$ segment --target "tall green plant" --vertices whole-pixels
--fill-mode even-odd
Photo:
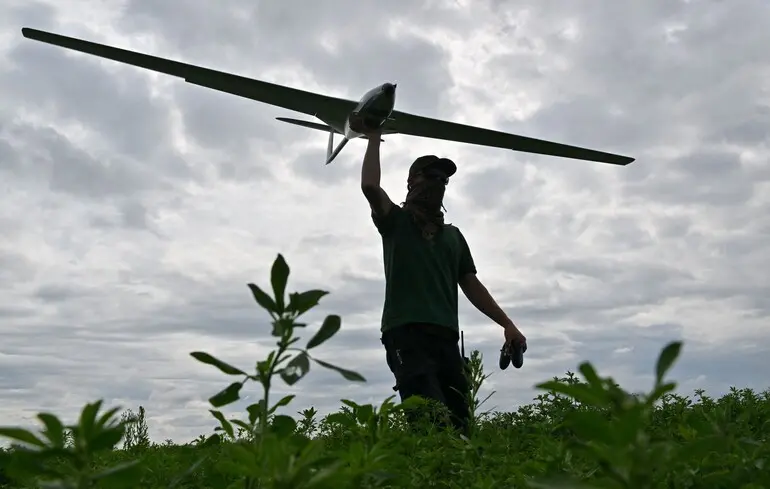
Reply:
[[[656,364],[654,385],[648,394],[635,394],[625,391],[610,377],[600,377],[590,362],[580,363],[579,370],[586,382],[548,381],[536,386],[541,389],[567,396],[580,404],[580,408],[568,412],[562,424],[555,428],[567,427],[573,434],[564,457],[571,457],[573,449],[589,460],[595,461],[595,465],[589,474],[592,478],[591,487],[638,489],[655,487],[656,467],[670,467],[676,457],[677,444],[669,439],[656,439],[651,436],[650,427],[656,402],[676,387],[676,382],[664,382],[665,375],[680,354],[682,342],[672,342],[662,350]],[[567,487],[560,483],[554,484],[552,480],[536,487]]]
[[[334,365],[310,355],[310,350],[319,346],[336,334],[342,325],[339,315],[328,315],[317,332],[308,340],[304,348],[293,347],[300,341],[294,330],[308,326],[296,321],[305,313],[317,305],[328,292],[316,289],[288,294],[287,301],[286,292],[290,268],[280,253],[271,267],[270,281],[273,293],[272,297],[254,283],[247,284],[256,302],[269,313],[272,320],[272,336],[277,337],[277,349],[271,351],[266,360],[258,361],[254,373],[250,374],[204,352],[192,352],[191,356],[199,361],[213,366],[229,376],[243,376],[242,380],[233,382],[208,400],[213,407],[220,408],[238,400],[242,389],[249,380],[262,385],[263,397],[259,402],[247,406],[248,421],[237,419],[227,420],[219,409],[209,410],[220,423],[219,429],[231,438],[235,438],[233,425],[240,427],[249,435],[248,443],[236,443],[227,447],[229,454],[222,463],[224,470],[243,477],[245,489],[269,487],[325,487],[335,480],[342,465],[339,461],[325,456],[322,443],[297,433],[297,422],[291,416],[274,414],[278,409],[289,404],[295,396],[288,394],[270,406],[270,390],[277,375],[288,385],[294,385],[310,371],[310,360],[321,366],[338,372],[345,378],[352,381],[366,381],[360,374]],[[211,441],[218,441],[219,435],[215,435]]]
[[[135,487],[139,478],[138,461],[134,460],[114,465],[98,471],[93,470],[94,461],[97,454],[113,449],[123,437],[125,432],[125,424],[117,419],[118,407],[101,412],[102,400],[86,405],[82,410],[77,423],[66,426],[57,415],[49,413],[38,413],[37,418],[45,427],[39,434],[17,427],[0,427],[0,436],[12,440],[14,449],[11,453],[10,471],[13,476],[32,476],[38,479],[39,487],[47,489],[82,489],[94,487],[99,483],[103,487]]]
[[[289,385],[294,385],[310,371],[310,361],[339,373],[347,380],[366,382],[360,374],[316,358],[309,351],[326,342],[341,329],[341,317],[329,314],[302,349],[295,346],[300,340],[295,331],[308,325],[296,321],[316,305],[328,292],[317,289],[286,294],[290,268],[280,253],[272,265],[270,279],[273,297],[253,283],[247,284],[255,300],[272,318],[272,336],[278,338],[276,347],[267,358],[256,363],[255,372],[250,374],[205,352],[195,351],[190,355],[200,362],[214,366],[226,375],[243,377],[209,398],[212,416],[219,421],[217,433],[205,440],[204,445],[222,443],[224,433],[231,443],[222,445],[226,455],[219,463],[223,469],[240,478],[239,488],[325,488],[354,487],[385,460],[377,443],[369,444],[364,454],[379,452],[373,461],[365,457],[352,467],[351,461],[328,455],[321,440],[313,440],[298,432],[296,421],[290,416],[275,414],[277,409],[290,403],[295,396],[287,395],[270,405],[271,388],[276,375]],[[82,489],[94,487],[136,487],[140,477],[139,461],[133,460],[98,471],[93,470],[96,454],[115,448],[135,421],[133,415],[117,421],[117,407],[100,414],[101,400],[84,407],[78,423],[65,427],[59,418],[49,413],[40,413],[38,417],[45,427],[41,434],[15,427],[0,427],[0,436],[15,441],[11,456],[11,471],[20,476],[34,476],[40,487]],[[246,407],[248,421],[226,418],[220,408],[238,400],[242,389],[249,380],[262,385],[263,399]],[[207,459],[203,456],[167,486],[175,487]],[[236,438],[235,425],[248,435],[246,440]],[[378,485],[388,477],[378,476],[367,483]],[[127,446],[134,445],[134,433],[130,431]],[[146,432],[136,433],[143,441]]]
[[[479,423],[489,416],[490,410],[483,412],[479,412],[480,407],[493,396],[497,391],[493,391],[482,400],[479,399],[479,393],[484,383],[492,374],[485,374],[483,368],[483,355],[477,350],[473,350],[469,359],[467,372],[470,390],[467,394],[470,413],[470,435],[472,436],[479,427]]]
[[[249,423],[236,420],[232,422],[254,435],[266,432],[268,420],[272,418],[274,423],[288,423],[289,416],[274,416],[277,409],[290,403],[294,395],[285,396],[270,407],[269,402],[273,379],[277,374],[287,385],[294,385],[310,371],[310,359],[323,367],[337,371],[348,380],[366,382],[360,374],[339,367],[311,356],[309,350],[321,345],[338,332],[341,326],[341,318],[337,315],[328,315],[317,332],[311,337],[304,348],[293,347],[301,338],[294,336],[296,328],[305,328],[307,324],[297,322],[298,318],[317,305],[328,292],[321,290],[313,290],[288,294],[288,302],[285,297],[290,268],[280,253],[271,268],[271,283],[274,296],[269,295],[253,283],[248,284],[255,301],[268,312],[272,320],[271,335],[278,338],[276,350],[271,351],[266,360],[257,361],[255,374],[250,374],[204,352],[192,352],[191,356],[201,362],[214,366],[227,375],[244,376],[242,380],[233,382],[209,399],[210,404],[217,409],[239,400],[241,390],[248,381],[256,381],[262,385],[263,399],[247,407]],[[212,414],[219,420],[221,429],[230,436],[234,436],[232,424],[226,421],[220,410],[211,410]],[[295,352],[294,357],[288,352]]]

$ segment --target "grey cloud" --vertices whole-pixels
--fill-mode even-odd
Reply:
[[[180,80],[174,88],[175,100],[183,112],[185,128],[196,143],[211,147],[217,147],[229,152],[239,151],[250,143],[252,139],[259,141],[270,141],[275,139],[278,134],[276,129],[279,124],[264,120],[259,114],[260,105],[252,101],[201,87],[184,85]]]
[[[133,201],[124,204],[121,208],[121,215],[122,223],[125,227],[132,228],[143,229],[148,227],[147,215],[148,213],[145,206],[139,202]]]
[[[410,34],[389,35],[388,30],[396,19],[414,21],[414,14],[432,23],[442,20],[457,21],[459,15],[439,5],[427,10],[412,2],[399,2],[388,4],[387,11],[357,2],[344,1],[330,9],[327,5],[290,2],[224,8],[215,13],[210,12],[205,2],[191,2],[183,22],[174,9],[144,2],[130,1],[120,25],[129,33],[163,31],[163,39],[185,58],[210,59],[227,66],[218,68],[261,79],[254,73],[259,67],[271,64],[301,66],[320,82],[328,86],[348,88],[348,97],[356,98],[373,86],[386,81],[401,81],[409,87],[403,91],[399,105],[427,114],[437,114],[442,104],[441,92],[451,85],[442,48]],[[259,54],[251,60],[251,67],[236,69],[237,65],[248,60],[237,53],[243,46],[252,46],[251,50]],[[328,39],[339,47],[332,50],[326,49],[324,42]]]
[[[621,365],[642,379],[652,380],[655,363],[662,348],[670,342],[684,340],[684,328],[677,324],[654,324],[643,326],[619,323],[606,328],[583,330],[573,335],[577,343],[577,353],[580,358],[594,362],[601,375],[605,375]],[[709,384],[717,386],[722,391],[734,386],[740,388],[746,386],[758,389],[765,389],[765,380],[761,373],[770,349],[768,344],[739,341],[717,346],[690,340],[685,343],[679,358],[667,376],[668,380],[673,380],[680,384],[680,392],[688,395],[692,392],[682,392],[682,387],[688,385],[691,380],[704,376]],[[638,388],[649,388],[649,383],[640,382]]]
[[[768,121],[770,121],[770,107],[766,105],[761,105],[755,100],[749,99],[749,101],[743,100],[739,103],[750,105],[740,119],[734,115],[732,120],[727,121],[723,121],[723,125],[711,128],[711,133],[707,135],[708,139],[715,141],[730,142],[741,145],[758,145],[770,139],[770,131],[768,128]]]
[[[672,370],[671,374],[673,378],[691,379],[705,376],[708,383],[721,391],[725,391],[731,387],[741,388],[746,387],[762,390],[767,388],[766,378],[763,374],[766,368],[768,355],[770,351],[766,343],[747,343],[741,341],[727,345],[723,348],[703,347],[695,343],[685,344],[681,361]]]
[[[670,214],[658,216],[655,225],[655,231],[661,239],[671,240],[683,238],[690,234],[694,224],[691,219],[683,215]]]
[[[495,217],[514,216],[542,235],[550,235],[564,243],[564,248],[544,247],[537,257],[545,277],[574,278],[575,266],[591,276],[594,284],[559,294],[557,301],[546,306],[521,304],[513,294],[507,302],[518,317],[535,320],[617,321],[674,297],[731,297],[762,307],[761,298],[768,290],[750,270],[760,269],[763,262],[759,254],[767,250],[767,238],[744,238],[766,207],[747,205],[760,188],[756,176],[762,164],[750,169],[739,161],[739,150],[725,146],[742,140],[736,135],[728,136],[735,126],[765,116],[759,77],[770,60],[759,47],[769,9],[752,1],[736,7],[715,4],[714,11],[698,10],[692,5],[649,2],[634,8],[634,15],[622,14],[614,7],[573,11],[573,18],[580,30],[575,40],[567,40],[562,33],[565,23],[543,10],[519,24],[509,20],[523,4],[513,1],[493,2],[511,42],[521,41],[519,53],[491,59],[484,70],[502,76],[509,70],[500,61],[530,60],[540,66],[520,74],[510,69],[512,80],[521,79],[538,88],[554,88],[543,107],[527,120],[503,122],[502,127],[519,133],[629,154],[639,160],[623,169],[542,157],[516,156],[543,169],[543,175],[563,174],[557,179],[566,188],[590,192],[588,201],[596,205],[614,205],[620,213],[585,220],[568,202],[542,212],[535,202],[550,199],[543,190],[548,182],[541,179],[530,185],[513,186],[509,194],[523,193],[521,201],[513,196],[495,199],[504,181],[521,182],[521,167],[495,167],[468,180],[463,191],[481,209],[496,203]],[[705,281],[686,256],[708,247],[727,261],[708,265],[723,282]],[[548,58],[538,58],[529,47],[538,44],[559,54],[573,67],[568,78],[556,75],[540,76],[551,68]],[[637,266],[614,259],[614,253],[640,258],[652,252],[664,266],[651,268],[651,260]],[[689,24],[674,43],[667,40],[664,28],[677,22]],[[694,148],[677,158],[663,156],[663,149],[678,144]],[[586,232],[593,237],[590,253],[581,245],[571,245]],[[716,53],[729,57],[732,70],[712,61]],[[753,286],[743,287],[727,276],[743,275]],[[726,22],[711,23],[711,15],[723,15]],[[723,228],[743,233],[720,237]],[[548,252],[560,256],[546,266]],[[562,268],[571,253],[570,270]],[[537,39],[537,43],[525,42],[527,35]],[[714,223],[707,228],[704,217]]]
[[[435,116],[440,114],[443,104],[444,92],[452,86],[451,77],[447,69],[446,51],[420,38],[403,36],[393,39],[383,37],[373,37],[376,31],[365,34],[370,36],[368,42],[351,44],[331,63],[316,66],[318,74],[324,82],[330,84],[342,79],[358,87],[361,94],[366,90],[385,81],[401,82],[398,94],[399,99],[398,104],[401,109],[423,115]]]
[[[7,320],[19,319],[28,318],[34,318],[38,315],[35,309],[30,307],[10,306],[0,307],[0,318]]]
[[[323,234],[312,235],[303,237],[299,244],[300,248],[314,248],[326,250],[333,250],[337,248],[341,245],[345,244],[346,239],[337,235],[330,233],[321,233]]]
[[[564,57],[574,69],[568,78],[556,76],[535,84],[552,86],[562,92],[526,121],[502,123],[503,128],[541,137],[634,155],[639,161],[618,174],[635,179],[641,174],[653,172],[659,177],[668,173],[669,163],[661,157],[658,148],[685,143],[695,137],[702,138],[701,149],[693,154],[702,159],[705,143],[736,143],[742,136],[734,135],[734,128],[751,120],[761,121],[766,113],[759,76],[770,60],[761,47],[768,6],[749,1],[739,5],[713,4],[706,11],[692,4],[649,2],[635,7],[633,15],[613,7],[573,11],[579,31],[576,41],[566,41],[561,35],[562,22],[547,22],[554,14],[531,15],[531,25],[525,24],[515,36],[544,32],[541,41]],[[667,184],[656,181],[649,184],[659,186],[665,202],[671,202],[684,192],[684,199],[703,201],[718,192],[714,199],[736,199],[746,189],[745,174],[732,174],[736,182],[713,179],[713,186],[698,185],[688,188],[681,179]],[[515,12],[520,2],[494,2],[501,14]],[[667,39],[665,28],[681,23],[687,27],[678,33],[676,42]],[[492,59],[487,66],[490,71],[504,70],[498,59]],[[546,167],[572,165],[560,160],[544,161]],[[710,21],[712,14],[721,19],[718,25]],[[638,188],[632,187],[628,189],[629,198]],[[713,63],[715,58],[726,62]]]
[[[13,169],[15,169],[18,165],[14,148],[10,143],[4,140],[0,140],[0,161],[3,165],[0,165],[0,169],[4,169],[6,171]]]
[[[738,299],[749,307],[767,308],[765,298],[769,286],[752,280],[753,285],[743,285],[740,280],[704,281],[696,276],[696,272],[677,267],[641,261],[636,264],[603,258],[592,258],[581,255],[579,259],[562,259],[555,261],[549,269],[549,274],[557,279],[581,283],[579,287],[554,294],[554,300],[546,304],[542,302],[529,303],[521,299],[516,291],[502,296],[501,301],[522,324],[555,321],[576,321],[586,324],[603,324],[626,320],[645,310],[661,305],[673,297],[710,300],[727,299]]]
[[[208,297],[198,297],[177,308],[161,310],[156,313],[156,320],[151,324],[147,324],[146,329],[155,331],[215,333],[218,337],[240,340],[256,341],[264,345],[274,345],[277,339],[270,336],[271,327],[269,315],[258,306],[244,286],[244,293],[234,297],[208,293]],[[326,316],[332,314],[342,315],[342,330],[334,340],[354,349],[366,346],[358,343],[359,337],[364,344],[370,342],[367,333],[361,333],[369,324],[379,339],[379,320],[363,322],[356,319],[357,314],[378,314],[370,307],[371,302],[359,302],[359,308],[351,308],[346,302],[348,296],[341,290],[322,299],[321,304],[301,317],[301,321],[309,326],[297,330],[297,334],[306,342],[317,330]],[[337,300],[332,300],[336,296],[340,296]]]
[[[200,87],[187,86],[181,81],[175,80],[175,85],[172,89],[174,99],[181,114],[183,127],[186,135],[196,146],[207,152],[201,159],[207,164],[214,164],[219,177],[235,181],[272,179],[274,175],[273,165],[285,155],[288,146],[285,142],[288,130],[283,124],[265,116],[265,106],[256,102],[231,95]]]
[[[569,144],[639,157],[646,152],[651,141],[659,140],[670,133],[670,127],[657,121],[654,117],[661,117],[655,111],[648,108],[624,117],[613,117],[607,110],[607,106],[614,102],[605,99],[606,93],[586,95],[577,99],[558,100],[548,104],[529,119],[523,122],[503,120],[500,125],[502,130]],[[573,162],[559,161],[561,165],[575,166]],[[636,111],[632,107],[629,112]],[[539,161],[543,157],[535,157]]]
[[[116,68],[120,75],[116,77],[109,75],[107,70],[100,66],[101,60],[78,53],[74,55],[64,49],[26,40],[17,44],[10,52],[11,66],[1,74],[0,82],[19,100],[24,100],[27,107],[41,110],[50,117],[60,118],[62,122],[77,122],[87,127],[113,144],[115,150],[138,160],[145,160],[162,153],[169,161],[168,169],[185,174],[190,171],[174,159],[167,142],[170,137],[171,120],[164,104],[153,98],[147,80],[139,70],[123,67]],[[55,79],[47,75],[52,72],[57,74]]]
[[[112,200],[113,205],[104,207],[102,212],[98,214],[94,212],[90,220],[90,225],[96,228],[111,229],[117,229],[137,231],[148,231],[159,237],[165,236],[155,225],[153,221],[155,213],[150,210],[146,204],[130,197]]]
[[[61,66],[59,70],[71,73],[70,80],[87,79],[89,85],[76,85],[66,79],[57,82],[57,91],[79,105],[78,110],[100,127],[114,127],[115,121],[106,114],[121,114],[121,134],[109,136],[117,139],[118,148],[130,154],[141,149],[148,150],[133,156],[146,159],[150,155],[151,141],[168,143],[172,123],[165,106],[149,97],[141,70],[131,67],[114,68],[131,82],[118,86],[108,86],[104,74],[93,58],[65,56],[57,47],[22,44],[13,53],[18,64],[25,62],[23,69],[28,76],[35,66]],[[184,128],[197,145],[216,152],[200,159],[217,164],[219,176],[234,179],[271,177],[271,156],[263,155],[266,150],[275,155],[286,154],[286,146],[279,136],[287,134],[290,129],[265,116],[265,107],[261,104],[197,87],[173,86],[174,101],[180,106]],[[387,79],[411,79],[409,90],[404,93],[405,104],[418,111],[429,113],[437,111],[442,89],[447,88],[450,79],[441,49],[419,38],[402,36],[397,40],[388,38],[386,33],[361,26],[369,41],[362,46],[353,43],[354,51],[332,56],[317,44],[305,47],[321,50],[301,59],[302,65],[319,72],[319,80],[334,84],[353,83],[359,93]],[[216,61],[223,62],[221,43],[252,40],[261,47],[259,59],[263,62],[270,59],[261,40],[261,32],[243,11],[223,9],[218,15],[231,26],[224,32],[207,32],[203,25],[215,25],[204,4],[194,4],[183,26],[176,27],[177,13],[143,3],[131,2],[127,8],[123,26],[135,33],[154,26],[170,35],[185,60],[194,53],[198,56],[208,51],[203,46],[213,47],[216,38]],[[134,99],[123,107],[112,107],[109,112],[93,105],[98,100],[127,100],[113,97],[117,90],[124,91]],[[272,26],[272,19],[288,12],[283,4],[279,10],[254,12],[257,25]],[[174,164],[182,169],[190,165],[175,155],[165,153],[165,164]],[[246,153],[251,143],[258,144],[263,156],[259,162]],[[52,89],[38,84],[25,87],[25,94]],[[370,63],[374,58],[380,66],[388,66],[388,71],[382,74]],[[60,113],[72,117],[73,106],[58,107]],[[298,137],[312,137],[304,129],[291,128]],[[81,103],[82,92],[87,86],[92,98]],[[305,18],[308,26],[317,26],[318,16]],[[278,41],[271,33],[266,39],[272,46]],[[128,92],[140,87],[146,93]],[[212,38],[202,38],[204,32],[211,34]],[[62,62],[74,67],[67,71]],[[291,43],[293,35],[283,40]],[[308,12],[304,3],[301,12]]]
[[[16,283],[26,281],[35,276],[35,264],[24,255],[15,251],[10,251],[0,248],[0,283]],[[12,236],[11,230],[2,225],[3,234],[7,237]]]
[[[11,30],[15,30],[18,35],[18,25],[28,26],[26,25],[49,25],[54,19],[57,13],[55,8],[50,4],[34,0],[19,2],[13,5],[4,6],[4,15],[1,21],[8,21],[7,23],[3,22],[3,27]]]
[[[148,172],[141,172],[126,162],[99,160],[73,144],[68,138],[52,128],[38,128],[19,124],[4,130],[1,136],[7,141],[13,141],[15,150],[5,162],[10,163],[6,168],[19,177],[35,181],[48,178],[50,190],[94,198],[101,198],[117,195],[131,195],[136,192],[148,189],[153,183]]]
[[[88,294],[86,290],[71,284],[47,284],[38,288],[35,294],[36,297],[41,300],[47,302],[62,302],[75,299]]]
[[[627,172],[627,192],[637,198],[657,203],[686,205],[695,204],[710,206],[736,206],[744,204],[752,199],[756,182],[744,171],[737,152],[699,150],[667,162],[665,171],[655,171],[654,166],[647,170],[648,176],[640,181],[632,177],[640,171]]]
[[[650,374],[660,351],[666,344],[683,339],[684,329],[681,324],[646,324],[642,325],[625,322],[615,322],[589,328],[582,328],[578,331],[571,332],[570,336],[575,342],[574,347],[580,357],[587,361],[606,363],[622,362],[626,367],[630,367],[635,374]]]
[[[532,206],[532,198],[537,186],[522,182],[525,170],[519,166],[507,168],[497,165],[462,176],[459,184],[462,194],[472,199],[473,203],[482,208],[491,210],[503,208],[506,217],[517,219],[523,218]]]
[[[355,159],[357,164],[360,160],[354,157],[351,150],[354,146],[356,142],[349,142],[347,148],[349,152],[347,154],[341,153],[330,165],[325,165],[325,149],[318,148],[304,151],[298,155],[291,163],[291,168],[300,176],[305,178],[312,183],[337,186],[347,186],[351,184],[352,180],[357,180],[359,176],[355,172],[351,167],[351,160]],[[324,138],[329,137],[320,131],[315,133]],[[336,134],[335,144],[339,143],[341,136]]]
[[[384,290],[385,284],[382,278],[372,278],[349,272],[342,272],[339,277],[342,284],[324,303],[331,310],[344,310],[346,315],[373,314],[380,316],[382,301],[384,301]]]
[[[615,285],[628,285],[637,281],[658,284],[662,281],[669,278],[690,279],[694,278],[692,274],[667,266],[654,263],[643,263],[638,265],[638,269],[632,269],[617,259],[606,258],[589,260],[591,259],[558,258],[552,265],[555,270],[573,276],[582,276],[604,282],[611,282]]]
[[[58,49],[28,42],[18,44],[10,50],[11,65],[0,73],[0,82],[5,88],[5,95],[25,103],[27,110],[41,110],[43,124],[27,122],[22,111],[7,106],[0,128],[3,162],[0,172],[13,175],[39,188],[44,185],[55,192],[103,200],[115,197],[138,198],[141,192],[165,188],[174,180],[194,178],[193,170],[168,146],[169,128],[164,107],[150,100],[148,85],[131,73],[118,84],[92,60],[82,57],[71,58]],[[55,125],[78,120],[90,132],[98,146],[109,152],[100,154],[91,147],[86,149],[83,142],[75,142],[70,134],[66,134]],[[125,209],[128,213],[123,221],[129,226],[142,226],[141,216],[135,212],[142,204],[130,202]],[[55,78],[48,76],[49,70],[58,73]]]

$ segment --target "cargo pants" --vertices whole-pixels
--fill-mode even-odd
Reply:
[[[399,392],[402,401],[416,395],[437,401],[448,408],[452,425],[462,433],[467,435],[470,416],[470,405],[467,397],[470,392],[468,359],[461,354],[456,333],[442,326],[427,324],[409,324],[384,331],[381,340],[385,348],[387,364],[395,378],[396,384],[393,389]],[[416,422],[415,414],[406,414],[411,423]],[[440,421],[439,426],[446,426]]]

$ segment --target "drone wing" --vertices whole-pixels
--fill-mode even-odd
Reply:
[[[30,28],[21,28],[24,37],[34,40],[170,75],[182,78],[189,83],[247,98],[256,101],[317,117],[326,122],[344,122],[349,113],[356,107],[356,102],[301,90],[193,65],[92,42]]]
[[[22,28],[22,34],[27,38],[182,78],[186,82],[317,117],[328,124],[343,124],[357,102],[297,89],[123,49],[30,28]],[[631,163],[634,158],[486,129],[395,111],[383,129],[383,134],[402,134],[425,137],[555,156],[623,165]]]
[[[415,115],[398,111],[394,111],[391,115],[391,119],[386,123],[385,128],[395,133],[460,142],[464,143],[501,148],[525,152],[612,164],[623,166],[633,162],[635,158],[543,140],[467,125]]]

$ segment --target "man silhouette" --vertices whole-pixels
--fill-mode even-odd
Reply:
[[[469,390],[465,361],[459,351],[458,285],[471,303],[480,311],[503,327],[506,347],[514,341],[524,344],[526,339],[495,301],[478,278],[470,249],[462,233],[454,225],[444,223],[443,198],[449,178],[456,173],[457,167],[451,160],[431,155],[418,157],[409,168],[406,200],[401,206],[395,205],[380,185],[380,130],[364,130],[368,140],[362,166],[361,189],[370,206],[372,219],[382,239],[386,286],[381,328],[387,363],[393,374],[402,401],[416,394],[439,402],[448,407],[453,426],[467,434],[470,409],[467,397]]]

